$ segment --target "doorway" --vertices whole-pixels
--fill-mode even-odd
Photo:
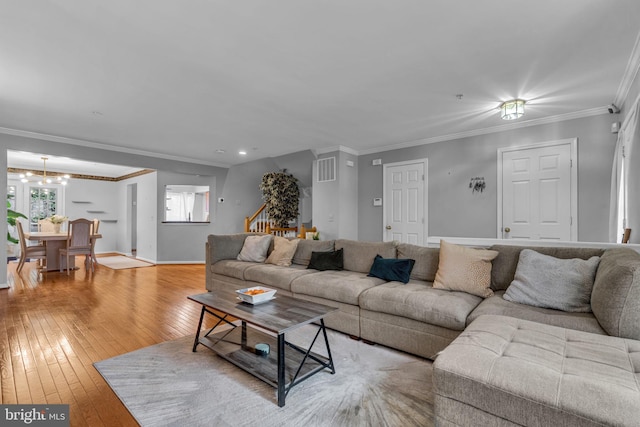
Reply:
[[[131,255],[135,257],[137,253],[137,183],[127,184],[127,232]]]
[[[577,241],[577,138],[517,147],[498,149],[498,224],[497,237],[504,239],[520,239]]]
[[[385,164],[383,168],[383,240],[420,245],[425,245],[427,232],[427,184],[426,180],[428,167],[428,159]]]

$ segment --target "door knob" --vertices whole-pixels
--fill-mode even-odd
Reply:
[[[389,225],[387,225],[386,228],[387,230],[391,230],[392,227]]]
[[[509,227],[505,227],[504,230],[507,234],[508,233],[511,231]]]

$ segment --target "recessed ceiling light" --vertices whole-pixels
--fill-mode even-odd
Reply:
[[[243,150],[242,150],[237,154],[242,155],[243,155],[243,156],[247,154],[247,152]]]

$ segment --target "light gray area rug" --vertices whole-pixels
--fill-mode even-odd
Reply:
[[[153,264],[124,256],[118,255],[114,256],[102,257],[97,258],[99,264],[107,267],[113,269],[125,269],[134,268],[151,267],[155,265]]]
[[[330,426],[433,426],[432,366],[430,361],[377,345],[373,346],[351,339],[344,334],[329,331],[329,338],[337,374],[333,375],[327,370],[317,374],[292,388],[286,399],[286,406],[277,407],[276,390],[200,345],[196,353],[192,352],[193,337],[184,337],[95,363],[96,368],[142,426]],[[304,344],[313,331],[308,326],[286,336],[289,341]],[[323,345],[316,344],[313,350],[324,355]]]

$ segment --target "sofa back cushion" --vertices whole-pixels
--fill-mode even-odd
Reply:
[[[208,235],[209,257],[208,263],[212,265],[221,260],[232,259],[236,259],[242,248],[246,237],[251,234],[245,233],[236,233],[238,234],[216,235]]]
[[[433,248],[425,247],[404,243],[400,243],[397,247],[397,258],[416,260],[411,275],[411,279],[433,282],[438,268],[439,256],[439,248]]]
[[[308,266],[312,252],[328,252],[334,250],[334,240],[313,240],[301,239],[298,243],[296,251],[292,260],[293,264]]]
[[[396,246],[394,242],[362,242],[344,239],[339,239],[335,241],[335,249],[344,249],[344,269],[362,273],[369,273],[377,254],[384,258],[396,258]]]
[[[586,260],[594,256],[602,256],[604,249],[592,248],[545,247],[511,246],[509,245],[495,245],[490,248],[499,252],[498,256],[492,261],[492,273],[491,288],[494,290],[506,290],[514,279],[519,259],[520,253],[523,249],[531,249],[539,253],[557,258],[566,259],[578,258]]]
[[[640,253],[628,248],[607,249],[601,258],[600,264],[597,271],[591,298],[592,310],[598,321],[608,334],[619,337],[640,340]]]

